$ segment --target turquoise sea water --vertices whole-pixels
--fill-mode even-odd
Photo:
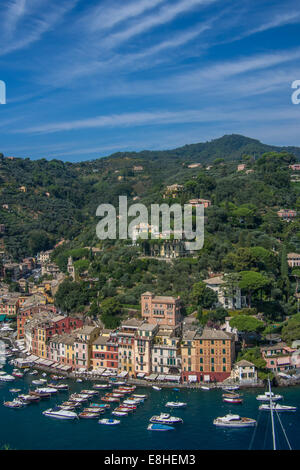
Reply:
[[[179,392],[172,390],[156,391],[150,388],[137,387],[136,393],[148,394],[148,399],[133,413],[128,416],[119,418],[122,424],[115,426],[106,426],[99,424],[97,420],[61,420],[45,417],[41,411],[67,400],[69,393],[93,387],[91,382],[75,383],[71,380],[62,380],[70,385],[70,391],[59,392],[57,395],[20,409],[12,409],[2,406],[3,401],[12,399],[15,395],[9,392],[9,388],[18,388],[27,393],[31,381],[42,375],[37,376],[28,376],[10,383],[0,383],[0,447],[7,444],[14,449],[71,449],[92,450],[96,449],[107,450],[141,449],[150,450],[193,450],[197,449],[240,450],[248,449],[251,442],[253,442],[252,449],[272,449],[270,412],[259,412],[256,396],[262,389],[243,391],[244,401],[243,405],[235,405],[222,403],[222,390],[205,391],[201,390],[183,390]],[[300,387],[295,387],[273,389],[284,396],[283,404],[295,405],[299,407],[295,413],[279,413],[293,449],[300,449]],[[170,414],[184,418],[184,423],[176,425],[176,431],[164,432],[151,432],[146,429],[152,415],[170,411],[164,406],[167,401],[181,400],[188,403],[187,408],[174,410]],[[232,412],[259,420],[257,428],[235,429],[216,428],[213,424],[213,419],[223,415]],[[275,416],[278,449],[287,449],[279,423]],[[103,417],[112,417],[109,409]],[[12,368],[6,365],[5,370],[10,373]],[[101,402],[96,396],[92,401]],[[100,391],[100,397],[107,391]],[[111,410],[115,407],[113,402]]]

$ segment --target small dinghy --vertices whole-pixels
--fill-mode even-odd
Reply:
[[[81,393],[84,394],[88,395],[89,396],[95,396],[99,394],[99,392],[95,390],[82,390]]]
[[[133,394],[132,396],[135,398],[142,399],[143,399],[143,400],[148,398],[148,396],[146,395]]]
[[[152,423],[148,425],[147,430],[156,431],[170,431],[176,429],[172,426],[162,424],[158,424]]]
[[[105,419],[101,419],[97,422],[100,424],[109,425],[115,425],[120,424],[121,421],[119,420],[114,419],[110,418],[105,418],[107,419],[103,418]]]
[[[11,393],[17,393],[21,392],[21,389],[13,388],[9,390]]]
[[[226,396],[228,397],[223,397],[223,402],[234,404],[241,404],[243,403],[243,399],[239,397],[234,397]]]
[[[92,403],[88,406],[91,408],[94,407],[98,408],[97,407],[105,409],[109,409],[110,407],[110,405],[108,404],[104,404]]]
[[[161,387],[156,386],[152,386],[153,389],[158,391],[162,390]]]
[[[83,381],[83,380],[79,378],[75,381],[78,383],[82,383]]]

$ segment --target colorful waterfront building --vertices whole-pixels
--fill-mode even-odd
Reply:
[[[154,339],[154,342],[152,346],[152,372],[156,373],[165,374],[181,374],[181,350],[180,345],[181,339],[179,335],[179,331],[174,327],[160,326],[158,331]]]
[[[150,292],[146,292],[141,295],[141,304],[142,318],[149,323],[152,324],[175,326],[182,321],[182,317],[181,310],[182,306],[180,297],[175,298],[170,296],[157,296]]]
[[[118,345],[118,371],[121,372],[127,371],[130,377],[135,377],[135,364],[134,343],[134,339],[136,334],[139,327],[141,327],[144,322],[145,321],[133,318],[123,321],[117,332],[115,337]]]
[[[101,335],[93,342],[92,349],[91,366],[92,364],[93,369],[104,368],[116,371],[118,370],[118,344],[116,340],[111,336],[103,336]]]
[[[149,375],[152,371],[152,354],[153,342],[156,334],[158,330],[158,325],[156,324],[143,323],[137,330],[134,339],[134,349],[135,375],[142,374]]]
[[[193,331],[186,331],[183,336],[181,348],[182,360],[182,378],[183,382],[190,382],[194,381],[201,382],[221,382],[230,376],[233,362],[235,357],[235,338],[234,334],[210,328],[204,328],[203,330]]]

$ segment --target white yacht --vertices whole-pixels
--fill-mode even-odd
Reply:
[[[0,375],[0,381],[7,382],[14,381],[15,379],[15,377],[11,375],[7,374],[3,374],[5,375]]]
[[[170,416],[169,414],[165,413],[161,413],[160,415],[156,416],[152,416],[150,420],[150,423],[162,424],[166,424],[167,425],[172,424],[183,423],[183,421],[181,418],[177,417]]]
[[[52,417],[60,419],[74,419],[78,418],[78,416],[75,412],[71,411],[64,410],[58,407],[54,407],[56,408],[51,408],[47,410],[46,410],[42,413],[46,416]]]
[[[255,426],[256,424],[256,420],[250,418],[242,417],[238,415],[230,414],[225,415],[227,416],[216,418],[213,422],[214,425],[224,427],[235,427],[239,428],[246,427]]]
[[[171,408],[182,408],[187,406],[187,403],[183,402],[167,402],[165,406]]]
[[[273,411],[282,412],[286,412],[293,411],[293,412],[297,410],[297,407],[293,406],[283,405],[277,403],[272,406]],[[270,404],[263,404],[259,406],[259,410],[261,410],[270,411],[271,409]]]
[[[273,401],[277,401],[282,399],[283,398],[282,396],[278,394],[276,395],[272,392],[265,392],[265,394],[263,395],[259,395],[255,398],[259,401],[270,401],[270,398]]]

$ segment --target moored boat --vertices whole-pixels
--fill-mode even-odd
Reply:
[[[282,396],[278,394],[276,395],[272,392],[265,392],[265,394],[263,395],[259,395],[255,398],[259,401],[270,401],[270,400],[274,401],[278,401],[282,399],[283,398]]]
[[[255,426],[256,424],[256,420],[249,418],[245,417],[241,417],[238,415],[230,414],[228,414],[223,417],[219,417],[214,420],[213,423],[214,425],[222,427],[234,427],[241,428]]]
[[[97,390],[98,389],[108,389],[112,387],[112,385],[108,384],[95,384],[94,383],[93,388]]]
[[[162,424],[150,423],[147,428],[147,430],[156,431],[170,431],[176,429],[172,426]]]
[[[156,386],[152,386],[153,389],[159,391],[161,390],[161,387]]]
[[[112,415],[117,416],[128,416],[128,412],[124,411],[114,411],[113,410]]]
[[[25,403],[23,401],[16,399],[15,399],[11,401],[7,401],[2,404],[6,407],[13,408],[21,408],[25,406]]]
[[[167,407],[172,408],[182,408],[187,406],[187,403],[183,402],[168,402],[164,405]]]
[[[110,418],[103,418],[105,419],[101,419],[97,422],[100,424],[109,425],[115,425],[120,424],[121,421],[119,420],[114,419]]]
[[[78,414],[79,418],[86,419],[94,419],[98,418],[100,413],[90,412],[88,412],[84,411]]]
[[[150,420],[151,423],[165,424],[170,425],[179,423],[183,423],[183,421],[181,418],[177,417],[170,416],[169,414],[165,413],[161,413],[160,415],[152,416]]]
[[[241,404],[243,403],[243,399],[238,397],[223,397],[223,402],[235,404]]]
[[[62,419],[74,419],[78,418],[78,416],[75,412],[71,411],[64,410],[59,407],[55,407],[44,411],[43,414],[43,415],[55,418]]]
[[[297,407],[293,406],[286,405],[282,405],[277,403],[272,406],[273,411],[282,412],[288,412],[292,411],[293,412],[297,410]],[[261,410],[270,411],[271,409],[270,404],[263,404],[259,406],[259,410]]]

